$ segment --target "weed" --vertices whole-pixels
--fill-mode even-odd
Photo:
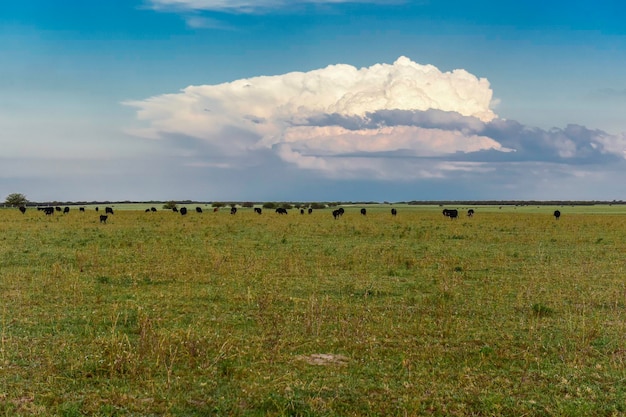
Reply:
[[[531,308],[533,313],[538,316],[541,317],[545,317],[553,315],[554,311],[553,309],[543,304],[539,303],[534,303]]]

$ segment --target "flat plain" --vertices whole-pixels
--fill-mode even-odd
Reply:
[[[344,216],[334,220],[330,208],[302,215],[292,209],[287,216],[265,210],[261,216],[244,207],[233,216],[226,209],[181,215],[160,209],[153,213],[131,205],[118,210],[102,225],[94,208],[49,216],[35,210],[1,209],[0,219],[0,413],[7,416],[349,416],[485,415],[498,416],[624,415],[626,409],[626,207],[622,206],[558,207],[563,216],[557,221],[551,214],[556,207],[475,207],[475,216],[469,219],[463,206],[456,221],[443,217],[438,206],[397,206],[398,216],[390,216],[390,206],[367,206],[367,216],[359,215],[360,206],[347,207]]]

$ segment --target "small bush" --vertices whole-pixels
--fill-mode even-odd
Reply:
[[[536,303],[532,305],[532,312],[538,316],[543,317],[552,315],[555,311],[549,307],[544,305],[540,303]]]
[[[171,210],[177,207],[177,203],[174,201],[168,201],[163,205],[163,209]]]

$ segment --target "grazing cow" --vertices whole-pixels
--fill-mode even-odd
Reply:
[[[106,224],[107,218],[108,220],[108,215],[100,215],[100,223],[102,223]]]
[[[281,207],[280,207],[276,209],[276,213],[281,214],[281,215],[284,214],[288,214],[287,210],[285,208]]]
[[[337,210],[333,210],[332,214],[333,214],[334,219],[336,219],[341,216],[341,214],[340,210],[336,209]]]
[[[312,208],[308,208],[308,214],[312,214],[313,210]]]
[[[105,207],[105,214],[114,214],[113,211],[114,210],[110,207]]]
[[[305,214],[305,210],[304,209],[300,209],[300,214],[303,214],[301,215]]]
[[[255,209],[254,207],[254,212],[260,215],[261,213],[262,215],[262,209],[257,207]]]
[[[366,215],[366,209],[364,208],[363,207],[360,211],[361,215]]]
[[[66,206],[63,211],[64,215],[65,214],[69,213],[70,209],[70,208]]]
[[[197,213],[201,213],[203,212],[201,207],[196,207],[196,211]]]
[[[157,209],[155,207],[151,207],[150,210],[152,212],[157,212]]]
[[[178,208],[174,207],[172,209],[173,212],[178,212],[179,211]]]
[[[556,220],[558,220],[559,219],[561,214],[559,210],[555,210],[553,214]]]
[[[394,216],[398,215],[397,214],[397,210],[394,208],[391,209],[391,214]]]
[[[79,211],[81,212],[85,212],[85,208],[83,207],[79,207]]]
[[[58,206],[57,205],[54,209],[59,212],[62,212],[62,208]]]
[[[99,207],[96,206],[95,209],[96,213],[97,212],[99,211]]]
[[[185,207],[181,207],[179,211],[181,215],[186,215],[187,213],[187,208]]]
[[[474,213],[474,210],[473,209],[469,209],[467,213],[468,218],[469,217],[473,217]]]
[[[21,206],[20,205],[19,210],[23,215],[25,213],[26,209],[26,207],[25,206]]]
[[[450,218],[450,219],[454,219],[458,218],[458,210],[454,209],[444,209],[443,211],[443,215]]]
[[[237,213],[237,208],[235,207],[231,207],[231,209],[230,214],[233,215]]]
[[[214,207],[213,212],[215,212],[213,213],[218,212],[219,208],[218,207]]]
[[[149,207],[148,209],[147,207],[145,210],[146,213],[149,213],[150,211]]]
[[[43,208],[45,215],[53,215],[55,210],[54,207],[47,207]]]

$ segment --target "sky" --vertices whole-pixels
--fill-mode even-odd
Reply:
[[[30,201],[144,201],[148,200],[249,201],[570,200],[626,200],[626,25],[626,3],[619,0],[580,1],[390,0],[5,0],[0,3],[0,201],[11,193],[23,193]]]

